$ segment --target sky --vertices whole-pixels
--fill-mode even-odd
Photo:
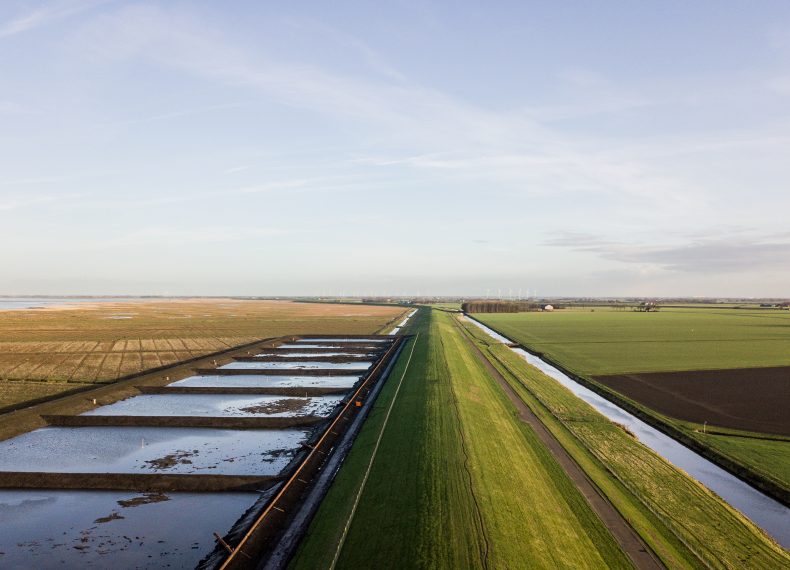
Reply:
[[[0,3],[0,294],[627,296],[790,297],[790,3],[784,1],[524,2],[401,1],[349,2],[7,0]]]

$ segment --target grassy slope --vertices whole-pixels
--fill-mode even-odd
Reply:
[[[511,371],[514,384],[529,405],[544,418],[552,431],[567,442],[569,451],[578,455],[577,460],[669,567],[697,566],[692,552],[708,566],[719,568],[777,568],[790,567],[790,557],[747,520],[706,489],[662,459],[555,381],[539,372],[501,344],[490,345],[478,328],[469,325],[469,330]],[[604,465],[618,480],[620,484],[612,485],[597,470]],[[583,445],[592,457],[574,448],[579,444]],[[636,497],[642,502],[641,506],[633,502]],[[630,490],[630,496],[623,493],[624,488]],[[576,443],[568,437],[572,433]]]
[[[409,332],[421,334],[401,389],[344,550],[341,565],[400,567],[480,567],[484,545],[468,479],[463,466],[463,456],[457,418],[451,405],[452,397],[446,374],[433,354],[437,346],[428,338],[429,318],[426,311],[421,311],[410,321]],[[401,357],[398,362],[315,518],[292,563],[293,568],[328,568],[334,555],[388,407],[404,368],[406,358]],[[403,355],[412,348],[406,345]]]
[[[790,365],[790,312],[776,311],[664,309],[656,313],[642,313],[596,309],[595,312],[577,310],[548,313],[482,314],[476,316],[510,338],[547,354],[575,372],[591,375],[639,372],[752,367]]]
[[[741,431],[729,429],[707,427],[707,433],[702,433],[702,425],[668,419],[668,421],[679,427],[697,440],[740,463],[745,465],[766,477],[785,487],[790,489],[790,438]]]
[[[483,566],[484,558],[489,567],[602,568],[630,567],[629,562],[558,466],[528,428],[516,419],[514,408],[467,347],[447,315],[434,311],[429,322],[428,311],[422,311],[411,332],[421,331],[420,339],[340,559],[341,567],[407,567],[466,568]],[[321,508],[292,566],[296,568],[325,568],[334,551],[375,440],[383,414],[400,373],[396,370],[340,473]]]
[[[773,310],[731,310],[717,309],[665,309],[657,313],[642,313],[596,310],[547,313],[483,314],[476,316],[510,338],[546,354],[570,370],[583,376],[636,371],[682,370],[779,365],[790,364],[790,313]],[[682,430],[688,435],[769,479],[790,488],[790,442],[770,441],[724,436],[704,436],[696,431],[700,426],[662,416],[635,402],[634,404]]]

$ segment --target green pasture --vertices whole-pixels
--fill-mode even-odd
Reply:
[[[707,307],[662,309],[655,313],[639,313],[630,311],[575,309],[566,312],[502,314],[475,314],[475,318],[491,326],[509,338],[545,354],[568,369],[582,376],[619,373],[754,367],[790,365],[790,311]],[[790,441],[737,437],[743,433],[719,428],[717,436],[703,436],[700,426],[661,416],[640,404],[634,403],[649,413],[681,429],[694,438],[752,471],[785,487],[790,487]]]
[[[654,313],[597,309],[523,313],[476,314],[475,318],[491,326],[509,338],[545,354],[574,372],[585,375],[595,375],[642,372],[778,366],[790,365],[790,311],[698,308],[666,308]]]

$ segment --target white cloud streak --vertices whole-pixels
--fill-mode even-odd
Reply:
[[[758,235],[748,232],[732,235],[725,235],[695,238],[688,242],[671,244],[651,243],[630,243],[614,240],[601,235],[572,232],[560,233],[545,241],[544,245],[570,249],[599,256],[604,259],[629,264],[636,264],[675,272],[692,273],[739,273],[745,271],[785,271],[790,257],[790,236],[787,232],[778,234]]]
[[[5,38],[30,31],[58,20],[71,16],[107,2],[107,0],[65,0],[45,4],[34,10],[30,11],[4,23],[0,23],[0,38]]]

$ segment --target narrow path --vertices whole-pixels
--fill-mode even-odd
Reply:
[[[519,419],[528,424],[566,473],[613,536],[623,550],[639,570],[655,570],[664,568],[663,564],[656,559],[648,547],[625,519],[603,495],[558,441],[513,389],[504,377],[474,342],[462,325],[453,319],[454,324],[459,328],[476,355],[491,375],[499,384],[518,411]]]

